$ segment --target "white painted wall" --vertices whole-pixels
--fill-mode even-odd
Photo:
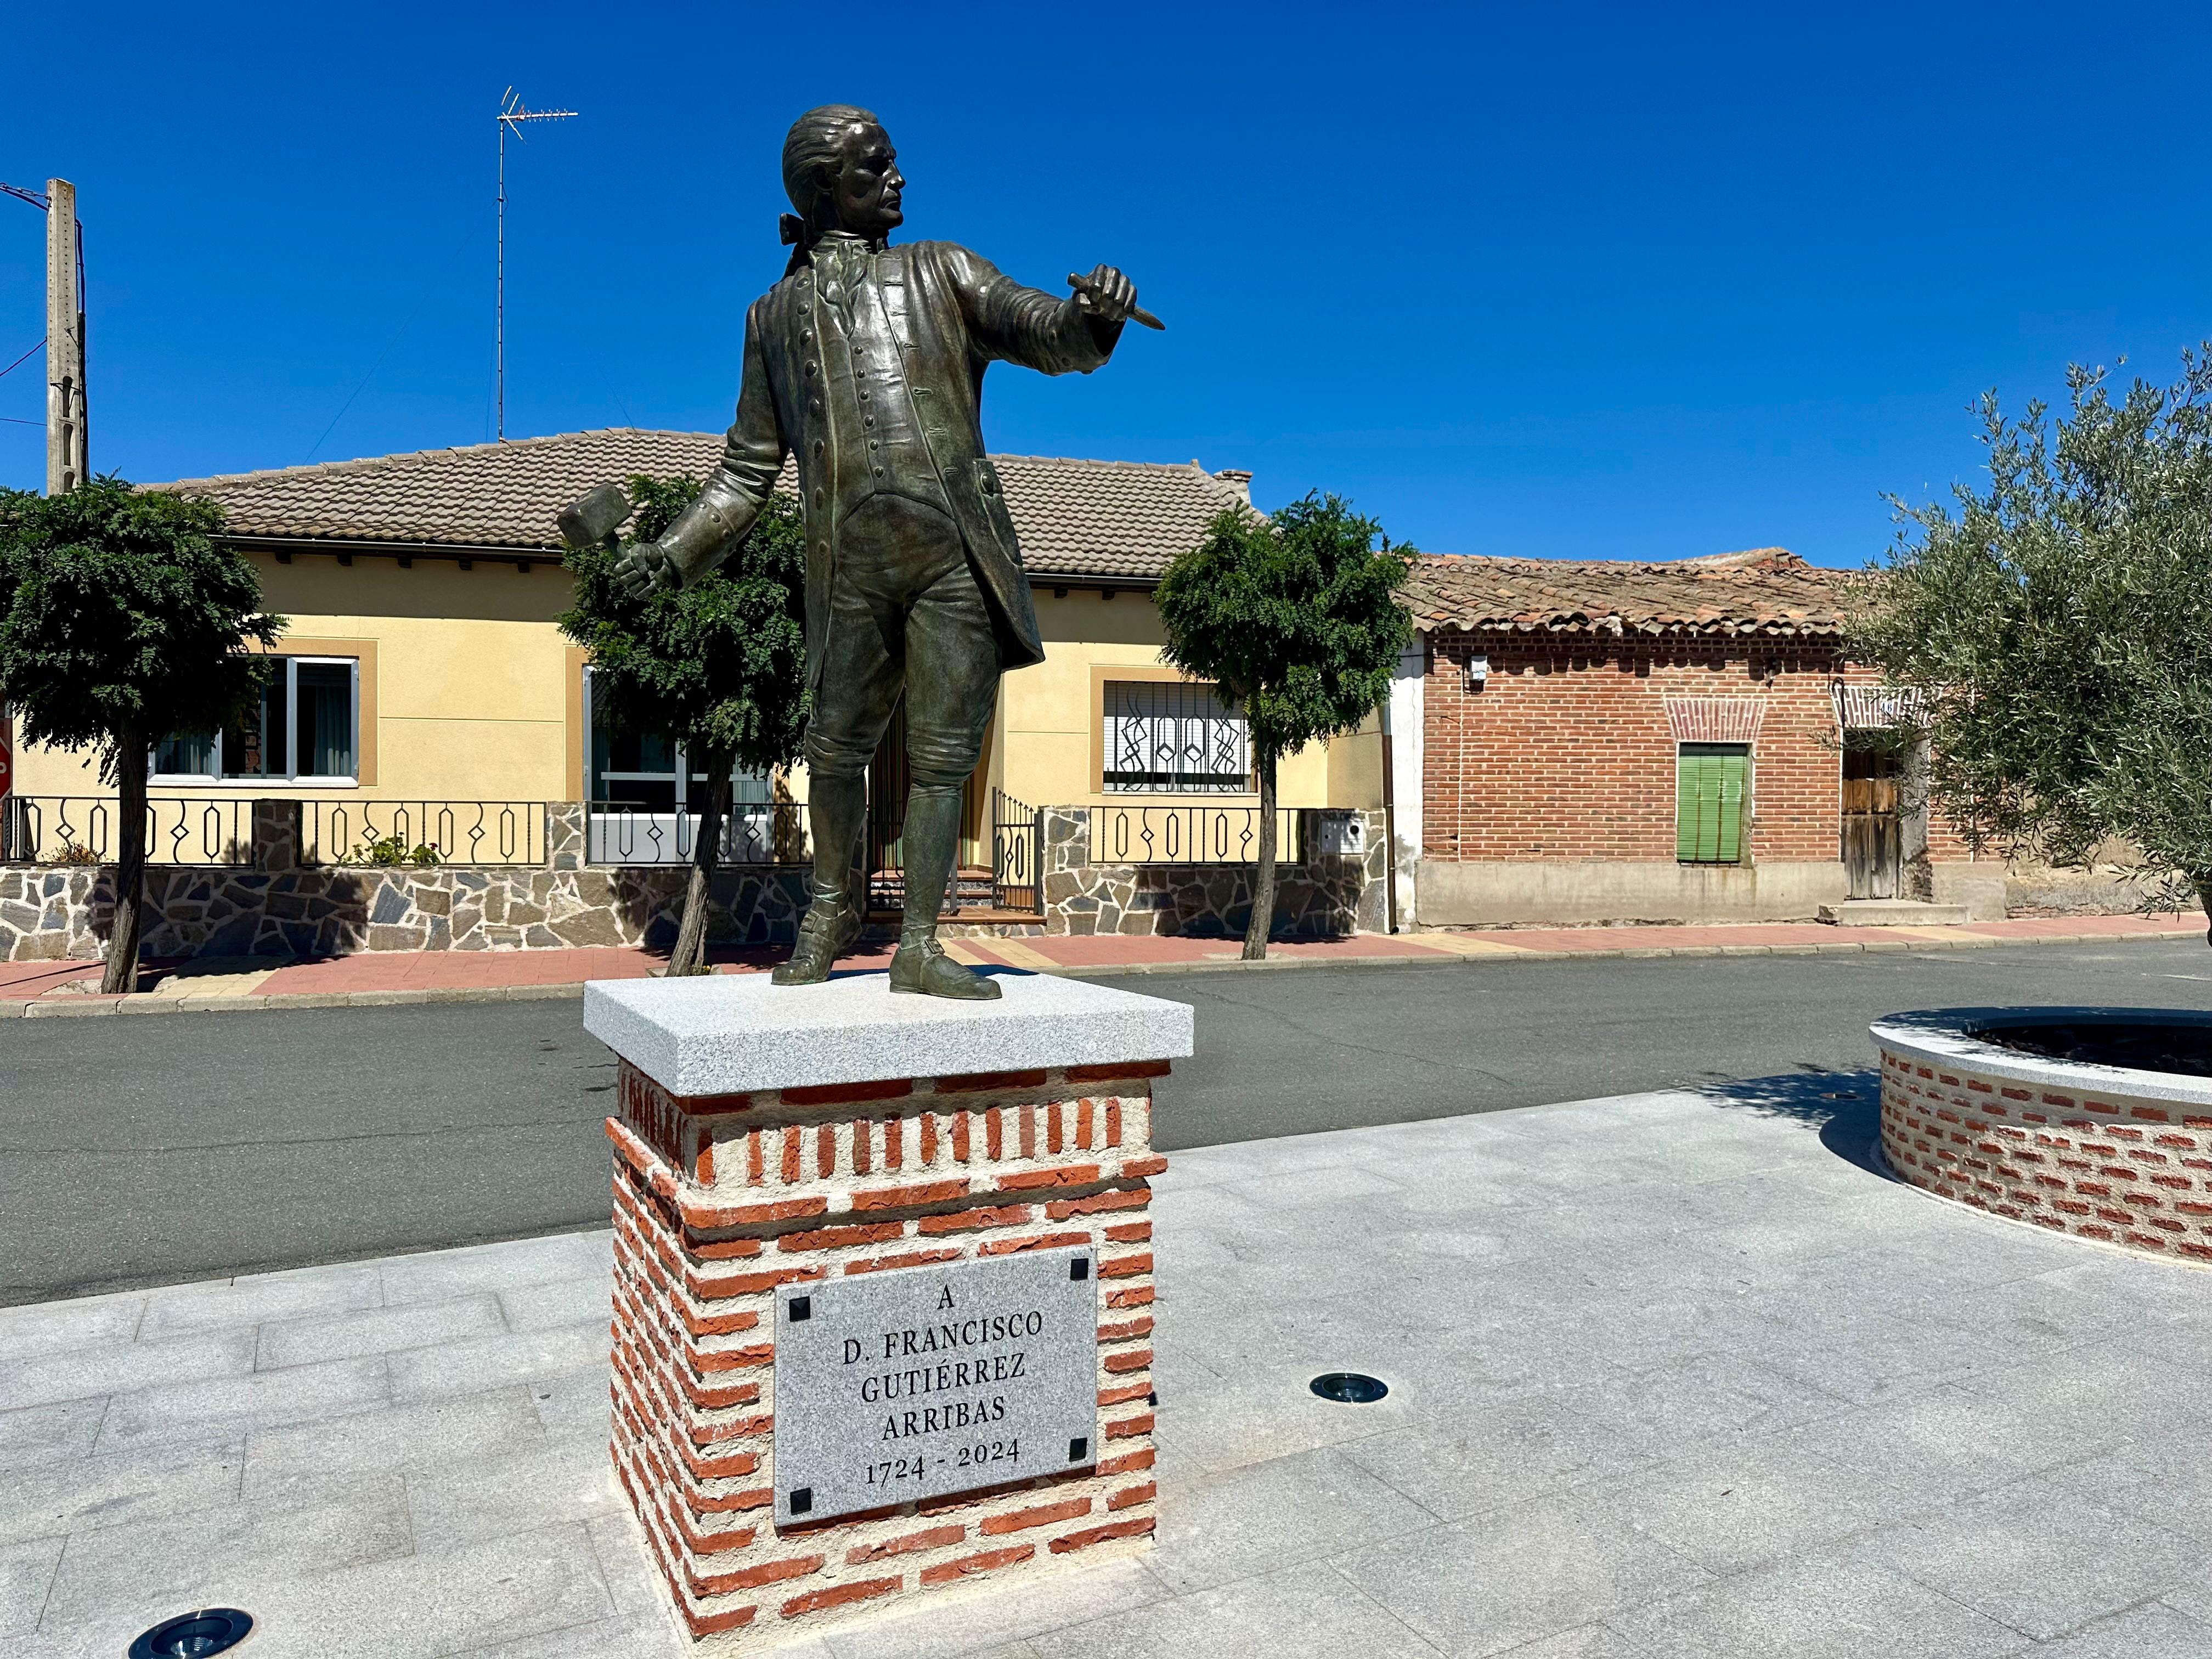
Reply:
[[[1413,643],[1401,654],[1385,714],[1385,738],[1390,747],[1392,766],[1394,897],[1399,932],[1416,927],[1416,878],[1423,843],[1425,694],[1428,655],[1427,635],[1417,632]]]

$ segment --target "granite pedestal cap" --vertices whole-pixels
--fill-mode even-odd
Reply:
[[[696,1097],[823,1085],[1186,1058],[1194,1052],[1193,1009],[1184,1004],[1056,976],[1010,972],[994,975],[1004,994],[994,1002],[959,1001],[890,993],[886,974],[843,974],[816,986],[779,987],[763,974],[589,982],[585,992],[585,1029],[674,1095]]]

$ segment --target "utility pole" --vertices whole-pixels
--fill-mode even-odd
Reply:
[[[47,185],[47,316],[46,358],[48,368],[47,492],[50,496],[64,493],[88,478],[85,324],[82,288],[82,234],[76,215],[75,187],[69,180],[54,179]]]
[[[495,321],[495,371],[497,411],[496,441],[504,441],[504,223],[506,200],[504,187],[504,142],[511,127],[519,142],[524,142],[523,123],[570,118],[579,112],[568,109],[531,112],[510,85],[504,94],[498,118],[497,233]]]
[[[47,494],[64,493],[88,477],[82,229],[76,216],[74,185],[64,179],[50,179],[46,192],[0,182],[0,193],[26,202],[47,214],[46,333],[43,340],[48,369],[47,434],[48,438]]]

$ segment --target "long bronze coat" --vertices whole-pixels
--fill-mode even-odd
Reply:
[[[1044,656],[1017,537],[995,470],[984,453],[979,421],[981,381],[989,362],[1003,359],[1049,374],[1091,371],[1108,360],[1121,325],[1095,321],[1076,303],[1016,283],[977,254],[952,243],[920,242],[877,252],[873,268],[899,348],[922,438],[997,623],[1005,668],[1039,662]],[[698,499],[659,539],[679,576],[686,581],[726,559],[751,526],[788,453],[795,453],[807,538],[806,634],[810,685],[819,685],[836,550],[833,514],[842,468],[869,469],[863,434],[836,429],[836,400],[820,394],[823,354],[811,339],[831,313],[814,300],[812,269],[802,266],[752,303],[747,316],[742,386],[722,459]]]

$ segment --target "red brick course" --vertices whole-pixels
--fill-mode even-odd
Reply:
[[[1746,705],[1729,733],[1755,726],[1745,854],[1751,860],[1828,861],[1840,858],[1840,734],[1831,688],[1839,682],[1873,681],[1874,672],[1844,663],[1832,644],[1784,640],[1646,641],[1486,634],[1441,634],[1435,640],[1424,693],[1422,857],[1443,860],[1672,860],[1675,856],[1677,727],[1668,701],[1727,699]],[[1966,858],[1966,846],[1948,824],[1931,813],[1928,854],[1940,862]],[[1486,655],[1489,674],[1479,690],[1467,685],[1467,659]]]
[[[1151,1065],[1093,1068],[1097,1075],[1018,1073],[683,1101],[625,1063],[606,1129],[615,1150],[614,1460],[622,1486],[642,1523],[675,1604],[696,1640],[743,1645],[763,1628],[843,1618],[980,1575],[1023,1574],[1095,1546],[1141,1547],[1153,1528],[1153,1486],[1127,1477],[1152,1467],[1151,1257],[1126,1249],[1149,1237],[1149,1177],[1165,1165],[1150,1149]],[[1077,1243],[1099,1249],[1102,1316],[1097,1332],[1101,1457],[1094,1468],[824,1522],[778,1527],[774,1519],[773,1315],[776,1285]]]
[[[1881,1146],[1893,1172],[1910,1184],[1995,1214],[2166,1259],[2212,1263],[2212,1119],[2182,1115],[2185,1109],[2113,1095],[2079,1097],[1972,1076],[1971,1061],[1951,1060],[1940,1070],[1895,1052],[1882,1053]],[[2154,1150],[2145,1130],[2119,1118],[2160,1125]]]

